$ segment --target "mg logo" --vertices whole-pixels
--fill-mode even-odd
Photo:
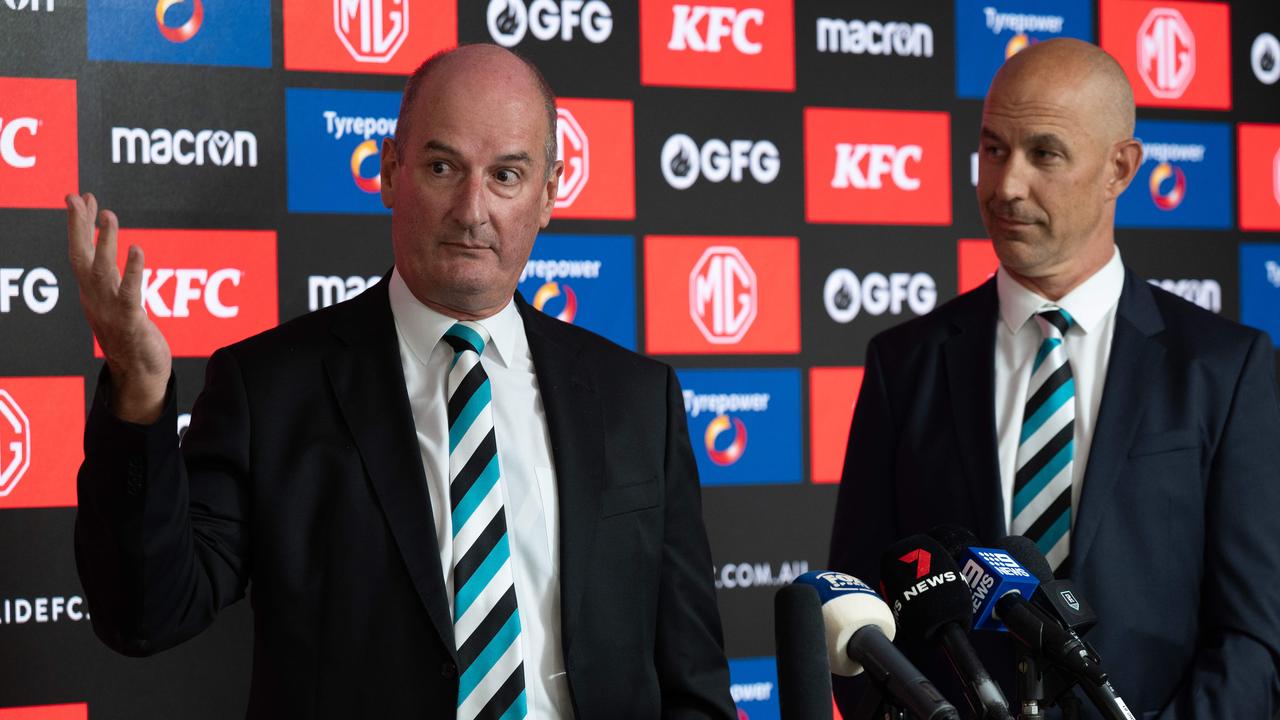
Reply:
[[[586,133],[570,111],[564,108],[557,108],[557,159],[564,163],[564,173],[560,181],[555,208],[564,208],[572,205],[584,188],[589,178],[589,145]]]
[[[30,422],[21,408],[7,391],[0,387],[0,498],[9,495],[30,466]]]
[[[1169,8],[1156,8],[1150,12],[1140,26],[1137,35],[1137,51],[1139,72],[1150,93],[1159,98],[1180,98],[1188,88],[1195,73],[1195,38],[1192,29],[1179,11]]]
[[[758,285],[755,271],[737,248],[729,246],[713,246],[706,249],[691,271],[689,282],[689,307],[691,318],[707,341],[714,344],[733,344],[739,342],[750,328],[756,317],[758,302]]]
[[[374,63],[386,63],[394,57],[409,33],[408,0],[333,0],[334,31],[353,59],[359,62]]]

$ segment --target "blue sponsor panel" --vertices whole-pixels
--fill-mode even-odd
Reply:
[[[89,60],[270,68],[272,63],[271,9],[268,0],[165,0],[87,0],[87,52]]]
[[[776,661],[774,657],[756,657],[729,660],[731,696],[737,708],[739,720],[779,720],[780,716]]]
[[[1241,308],[1241,322],[1269,333],[1275,347],[1280,350],[1280,244],[1244,244],[1240,248]]]
[[[1093,20],[1091,3],[1087,0],[957,0],[955,5],[956,19],[956,93],[961,98],[983,98],[996,72],[1008,57],[1031,44],[1057,37],[1072,37],[1093,42]]]
[[[288,207],[290,212],[317,213],[389,214],[380,197],[380,147],[383,139],[394,135],[401,93],[387,92],[285,88]]]
[[[595,332],[630,350],[636,350],[636,289],[634,239],[629,236],[540,234],[536,240],[529,261],[520,278],[518,289],[534,307],[561,320]]]
[[[1231,125],[1223,123],[1183,122],[1138,120],[1134,131],[1143,144],[1143,161],[1132,183],[1117,201],[1116,223],[1118,227],[1226,229],[1232,225],[1233,202]]]
[[[727,369],[723,370],[677,370],[684,395],[684,402],[691,440],[702,485],[798,483],[802,480],[801,445],[800,371],[796,369],[751,370]]]

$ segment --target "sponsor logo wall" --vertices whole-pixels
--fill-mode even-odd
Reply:
[[[1117,202],[1117,238],[1126,264],[1147,281],[1217,314],[1265,330],[1280,348],[1280,7],[1265,3],[1122,0],[962,0],[928,3],[761,0],[248,0],[234,4],[212,0],[0,0],[0,491],[0,545],[12,548],[0,603],[0,717],[222,718],[243,713],[252,631],[248,602],[231,607],[210,632],[141,664],[113,656],[92,634],[72,550],[82,428],[103,362],[82,313],[65,251],[64,195],[89,190],[120,216],[122,244],[140,243],[147,255],[143,305],[173,346],[179,437],[200,391],[207,357],[218,347],[377,288],[391,267],[390,213],[381,203],[380,145],[395,134],[404,78],[430,54],[461,42],[492,42],[516,50],[537,63],[560,98],[555,132],[565,167],[550,225],[540,234],[517,288],[532,307],[675,366],[698,470],[737,704],[742,718],[778,717],[771,616],[776,588],[826,563],[831,515],[871,338],[986,282],[999,265],[974,201],[982,97],[1002,61],[1054,36],[1097,40],[1120,59],[1139,102],[1137,132],[1147,149],[1137,177]]]

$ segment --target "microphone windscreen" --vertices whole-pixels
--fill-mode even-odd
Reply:
[[[954,622],[968,630],[972,621],[972,599],[969,585],[963,578],[955,561],[938,541],[926,535],[914,535],[891,545],[882,557],[881,572],[883,591],[898,622],[900,637],[910,643],[933,639],[944,626]]]
[[[1041,583],[1047,583],[1054,580],[1054,573],[1046,558],[1034,542],[1024,536],[1011,535],[1000,540],[997,546],[1003,549],[1036,578]]]
[[[864,671],[862,665],[849,657],[847,647],[854,633],[869,625],[875,626],[889,640],[894,639],[897,629],[891,611],[881,598],[867,585],[855,577],[832,571],[810,571],[795,579],[795,584],[809,586],[815,589],[821,602],[821,613],[825,631],[825,640],[830,671],[837,675],[854,676]]]
[[[825,636],[822,602],[817,591],[811,586],[800,584],[790,584],[779,589],[775,596],[775,632],[780,709],[784,717],[831,718],[831,680]]]
[[[958,562],[965,552],[967,548],[982,545],[976,535],[962,526],[950,524],[937,525],[928,531],[928,535],[941,543],[949,555]]]

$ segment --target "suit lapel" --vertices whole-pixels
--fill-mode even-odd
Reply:
[[[326,356],[325,367],[345,419],[354,438],[370,480],[415,587],[446,648],[455,653],[453,630],[440,563],[440,553],[434,530],[433,513],[403,375],[393,317],[389,305],[387,277],[341,309],[331,329],[346,345]]]
[[[1109,498],[1119,479],[1119,473],[1142,417],[1145,392],[1158,370],[1165,349],[1153,336],[1163,330],[1163,321],[1147,284],[1126,269],[1125,284],[1119,301],[1103,393],[1085,472],[1077,522],[1073,522],[1071,545],[1071,564],[1078,568],[1090,550],[1102,517],[1110,507]]]
[[[998,467],[994,401],[994,367],[995,335],[998,307],[994,277],[965,299],[969,305],[958,312],[952,322],[952,335],[943,345],[953,422],[963,469],[976,513],[977,533],[990,542],[1006,533]]]
[[[574,637],[574,618],[579,611],[587,581],[590,557],[598,522],[605,467],[602,408],[591,369],[577,357],[579,348],[576,339],[558,322],[533,309],[517,294],[516,299],[524,323],[547,420],[558,487],[560,536],[560,566],[563,648],[566,656]]]

